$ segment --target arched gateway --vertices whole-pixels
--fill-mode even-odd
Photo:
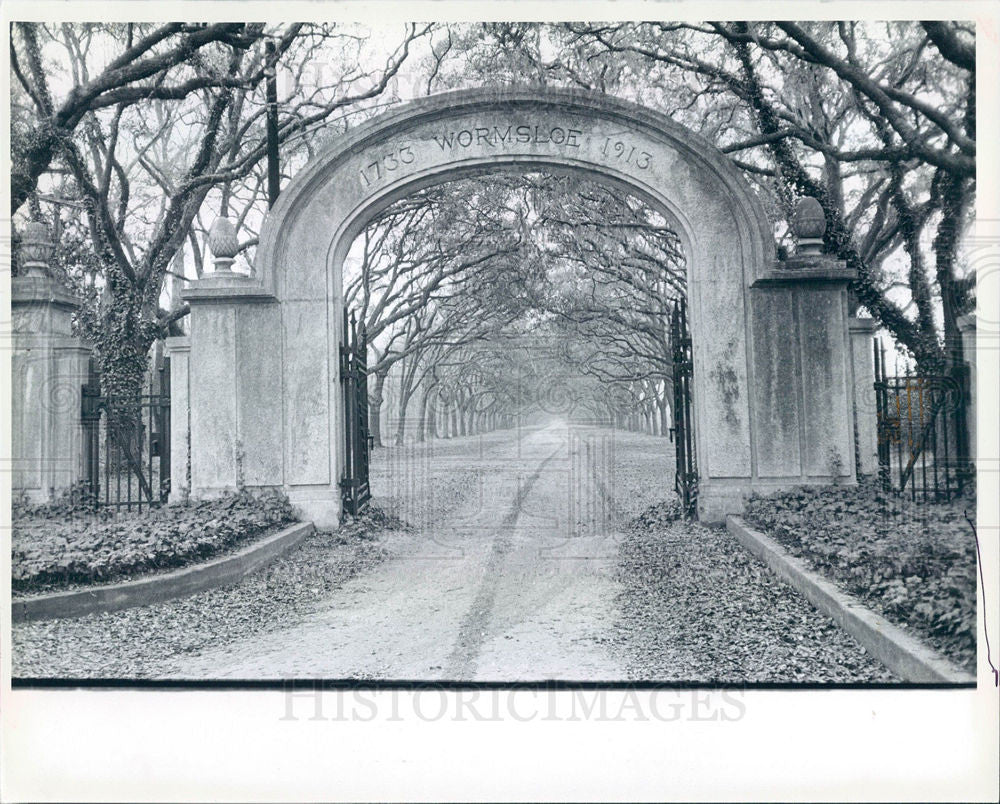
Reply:
[[[805,482],[854,481],[854,455],[846,296],[847,273],[839,263],[814,253],[776,264],[772,234],[760,205],[737,170],[714,146],[659,113],[605,96],[553,90],[471,90],[433,96],[395,108],[347,134],[294,177],[266,218],[252,278],[226,273],[209,274],[183,293],[191,305],[190,354],[178,349],[174,394],[189,394],[190,426],[177,415],[173,438],[190,438],[190,493],[206,495],[236,486],[284,488],[306,516],[325,526],[339,519],[343,445],[338,349],[342,337],[341,266],[352,241],[375,212],[421,187],[495,169],[578,171],[643,198],[661,210],[681,239],[687,256],[690,322],[694,346],[695,431],[700,476],[700,517],[713,522],[741,509],[745,493]]]

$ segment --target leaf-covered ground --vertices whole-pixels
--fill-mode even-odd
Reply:
[[[898,680],[848,635],[744,549],[724,530],[677,519],[677,503],[664,503],[648,510],[631,522],[620,545],[618,579],[622,587],[617,601],[622,614],[615,637],[633,678],[719,683],[882,682]],[[678,677],[678,668],[684,668],[684,678]]]
[[[288,498],[275,493],[254,494],[243,492],[212,500],[167,506],[147,512],[109,517],[106,512],[96,514],[70,500],[47,506],[23,507],[15,511],[12,535],[12,587],[15,594],[30,594],[91,584],[111,582],[200,562],[240,547],[295,520]]]
[[[856,596],[891,621],[920,638],[970,672],[975,671],[976,645],[976,560],[975,537],[965,513],[975,521],[975,498],[964,498],[945,504],[922,504],[883,493],[871,482],[852,487],[810,487],[750,499],[744,517],[849,593]]]
[[[335,532],[315,532],[291,552],[230,586],[159,604],[71,619],[57,619],[15,625],[12,629],[12,673],[15,678],[156,678],[170,676],[184,658],[206,648],[245,641],[259,634],[288,628],[311,614],[332,592],[353,577],[380,564],[386,555],[379,542],[384,531],[401,525],[374,508],[357,519],[348,521]]]

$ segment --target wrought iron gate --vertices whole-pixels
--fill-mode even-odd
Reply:
[[[697,515],[698,478],[693,427],[692,400],[693,359],[692,354],[692,341],[688,327],[685,298],[680,298],[671,306],[670,333],[672,352],[673,402],[673,427],[671,431],[674,440],[676,457],[675,488],[685,513],[693,518]]]
[[[141,511],[167,503],[170,487],[170,359],[166,358],[159,369],[151,372],[142,393],[130,396],[103,394],[98,373],[92,359],[89,368],[88,382],[82,387],[81,418],[84,442],[84,480],[96,507]]]
[[[969,383],[968,366],[955,366],[946,374],[907,373],[897,376],[888,375],[884,348],[877,341],[874,345],[875,381],[879,471],[884,490],[908,495],[914,500],[945,501],[963,494],[974,474],[969,455],[967,422]]]
[[[353,311],[348,322],[348,311],[345,305],[343,312],[343,340],[340,349],[340,373],[343,392],[343,402],[345,421],[345,452],[344,471],[341,481],[343,511],[355,515],[364,510],[371,496],[369,481],[369,457],[372,438],[369,434],[367,377],[367,337],[364,322],[359,326]]]

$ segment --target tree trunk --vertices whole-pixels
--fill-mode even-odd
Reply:
[[[427,435],[427,431],[431,423],[428,418],[428,410],[430,397],[434,389],[433,385],[425,389],[421,401],[419,418],[415,436],[417,442],[425,442]]]
[[[430,429],[429,434],[432,438],[437,439],[442,437],[440,426],[441,422],[440,419],[441,399],[440,394],[435,394],[431,404],[431,411],[429,415]]]
[[[402,446],[405,442],[407,419],[407,409],[413,393],[412,380],[412,376],[409,381],[401,381],[400,396],[398,408],[399,417],[396,434],[394,442],[396,446]]]
[[[940,287],[945,348],[946,366],[951,367],[971,360],[970,356],[963,354],[961,335],[957,325],[962,300],[957,292],[954,271],[954,256],[961,234],[961,225],[968,201],[968,193],[965,182],[956,178],[945,182],[943,213],[934,242],[936,277]]]
[[[466,436],[466,406],[464,390],[458,397],[455,406],[456,436]]]

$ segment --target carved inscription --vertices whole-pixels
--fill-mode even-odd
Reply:
[[[411,164],[415,158],[409,145],[405,145],[383,154],[360,170],[360,175],[366,187],[385,175],[398,169],[402,165]]]
[[[543,145],[548,144],[565,149],[579,149],[584,141],[584,131],[564,126],[545,124],[474,126],[446,131],[432,135],[432,140],[442,152],[459,152],[474,146],[500,149],[515,145]],[[363,186],[368,187],[404,166],[412,164],[417,159],[410,145],[403,145],[382,153],[359,171]],[[613,135],[604,138],[599,154],[610,162],[623,163],[639,170],[650,170],[653,155],[626,139],[617,139]]]
[[[508,126],[475,127],[447,132],[433,136],[434,140],[443,151],[467,148],[473,145],[487,145],[491,147],[500,147],[507,144],[545,144],[550,143],[571,148],[579,148],[582,131],[577,129],[543,125],[506,125]]]
[[[637,149],[636,146],[621,140],[614,140],[607,136],[601,150],[602,155],[610,159],[623,161],[627,164],[633,165],[642,171],[650,168],[652,156],[649,152]]]

